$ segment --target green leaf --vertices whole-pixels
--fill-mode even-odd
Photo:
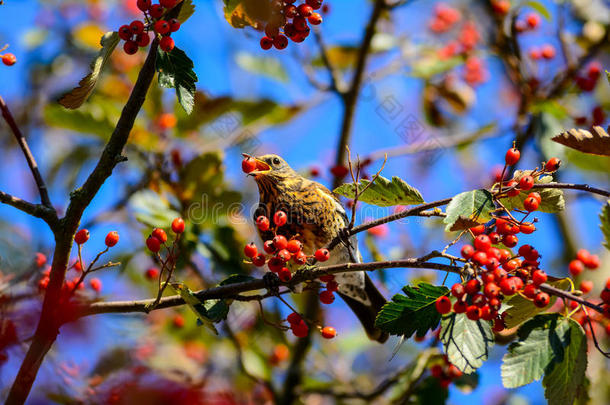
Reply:
[[[491,219],[491,213],[495,208],[492,195],[488,190],[481,189],[461,193],[452,198],[446,209],[447,217],[442,221],[446,224],[445,231],[455,231],[467,229],[476,225],[487,222]]]
[[[119,37],[117,32],[108,32],[102,36],[101,43],[102,47],[96,57],[92,62],[90,66],[91,72],[80,81],[78,86],[62,97],[59,101],[60,104],[69,109],[77,109],[85,102],[94,90],[102,70],[106,62],[119,42]]]
[[[457,56],[446,59],[440,59],[436,53],[434,53],[427,56],[425,56],[417,60],[413,65],[410,74],[411,76],[424,79],[428,79],[439,74],[444,73],[464,63],[464,59],[460,56]]]
[[[285,83],[288,79],[288,76],[284,68],[278,59],[271,57],[256,56],[245,52],[238,52],[235,56],[235,60],[238,66],[245,71],[265,76]]]
[[[391,302],[387,303],[378,314],[375,323],[376,326],[391,334],[398,335],[403,335],[407,338],[411,337],[416,332],[418,337],[424,337],[427,331],[437,327],[441,317],[435,306],[435,302],[438,297],[448,294],[449,290],[443,286],[436,286],[425,283],[420,283],[417,287],[407,286],[403,287],[404,295],[397,294],[393,297]]]
[[[453,313],[450,315],[444,316],[441,322],[441,330],[440,337],[449,361],[464,373],[468,374],[473,372],[482,365],[484,361],[488,358],[489,352],[494,343],[492,330],[489,322],[485,321],[472,321],[467,318],[465,313],[459,314]]]
[[[214,306],[217,304],[218,300],[212,300],[201,302],[193,292],[185,285],[181,283],[171,283],[170,285],[184,300],[188,306],[195,314],[200,322],[215,334],[218,335],[218,331],[213,322],[217,322],[216,318],[221,315],[224,308],[220,308],[214,309]],[[209,310],[213,310],[213,314],[210,314]]]
[[[539,193],[542,199],[537,211],[547,213],[557,213],[565,209],[565,201],[562,189],[548,189],[540,189],[532,190]],[[524,210],[524,206],[523,203],[531,191],[526,192],[522,192],[518,195],[513,197],[508,197],[501,200],[508,210],[516,209]],[[546,176],[535,178],[535,184],[545,184],[552,183],[552,176]],[[531,171],[515,171],[513,178],[518,182],[522,177],[531,173]]]
[[[600,216],[600,229],[601,229],[605,239],[604,246],[610,250],[610,200],[607,200],[602,209]]]
[[[423,198],[418,190],[412,187],[398,177],[393,176],[391,181],[379,175],[373,184],[366,189],[359,197],[359,201],[379,206],[409,205],[423,203]],[[334,192],[348,198],[355,198],[354,183],[343,184],[334,190]],[[358,185],[359,192],[365,188],[371,182],[363,178]]]
[[[219,283],[219,287],[220,286],[239,283],[251,281],[255,279],[254,277],[248,275],[240,274],[233,274],[228,277]]]
[[[114,130],[114,115],[105,110],[103,103],[95,103],[90,103],[77,110],[69,110],[57,104],[47,104],[44,108],[43,112],[45,123],[50,126],[69,130],[87,134],[95,135],[106,140]]]
[[[533,301],[526,298],[518,294],[516,294],[506,301],[506,305],[510,307],[505,312],[504,320],[507,328],[509,329],[517,326],[523,322],[533,317],[553,305],[557,298],[558,297],[552,295],[548,307],[540,308],[534,305]],[[570,288],[571,284],[569,278],[558,279],[549,277],[548,284],[559,289],[566,290]]]
[[[447,388],[440,385],[440,379],[430,376],[418,383],[411,396],[412,401],[407,403],[414,405],[445,405],[449,396],[449,391]]]
[[[181,7],[177,17],[178,21],[182,24],[183,23],[187,20],[194,14],[195,10],[195,6],[192,1],[193,0],[183,0],[180,6]]]
[[[555,356],[553,363],[545,373],[543,384],[545,388],[545,396],[550,404],[573,404],[577,398],[583,395],[582,391],[584,387],[587,364],[587,339],[584,331],[580,325],[572,319],[567,318],[563,322],[569,325],[567,333],[565,333],[561,342],[563,350]],[[558,332],[558,337],[561,337]]]
[[[224,10],[225,19],[235,28],[243,28],[249,26],[257,26],[259,22],[264,26],[271,16],[271,8],[269,0],[224,0],[225,5]]]
[[[170,52],[165,52],[159,49],[156,68],[159,73],[158,77],[159,83],[162,87],[171,88],[175,88],[178,100],[185,111],[189,114],[193,111],[194,99],[196,88],[195,84],[198,79],[193,69],[194,65],[191,59],[180,48],[176,47]]]
[[[564,340],[562,338],[569,329],[567,322],[561,322],[558,314],[547,314],[545,315],[538,315],[523,324],[518,331],[519,341],[511,344],[503,358],[503,363],[501,367],[501,374],[504,387],[509,388],[519,387],[540,379],[558,351],[563,349],[556,346]]]
[[[549,11],[548,10],[541,2],[537,1],[525,1],[522,5],[522,6],[526,6],[531,8],[535,10],[540,14],[547,20],[549,21],[551,20],[551,16]]]

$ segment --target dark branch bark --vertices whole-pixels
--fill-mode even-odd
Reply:
[[[40,204],[33,204],[29,202],[13,196],[7,193],[0,191],[0,202],[14,207],[32,216],[45,220],[52,229],[57,225],[58,219],[55,210]]]
[[[606,197],[610,197],[610,192],[599,188],[592,187],[586,184],[561,183],[543,183],[539,184],[536,184],[532,187],[535,189],[547,189],[551,188],[560,189],[569,189],[585,191],[591,193],[601,195]]]

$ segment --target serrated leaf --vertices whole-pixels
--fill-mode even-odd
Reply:
[[[557,213],[565,209],[565,201],[563,191],[560,189],[540,189],[532,190],[539,193],[541,197],[541,202],[537,211],[547,213]],[[523,204],[529,192],[521,192],[518,196],[504,198],[502,201],[505,207],[510,210],[515,209],[524,210],[524,204]],[[535,178],[535,183],[537,184],[552,183],[552,177],[547,175],[542,177]],[[531,171],[515,171],[513,178],[518,182],[520,178],[531,173]]]
[[[393,176],[391,181],[379,175],[373,184],[366,189],[359,197],[359,201],[379,206],[384,206],[407,205],[423,203],[424,201],[419,191],[408,184],[398,177]],[[336,188],[334,192],[348,198],[355,198],[355,192],[353,183],[346,183]],[[358,185],[359,192],[365,188],[371,182],[363,178]]]
[[[157,66],[159,84],[163,87],[175,89],[178,100],[183,109],[189,114],[193,111],[194,99],[196,88],[195,84],[198,79],[193,69],[194,65],[191,59],[180,48],[176,47],[170,52],[164,52],[158,48]]]
[[[461,193],[455,196],[448,205],[446,211],[447,217],[442,221],[446,224],[445,231],[454,231],[467,229],[481,223],[485,223],[491,219],[491,213],[495,208],[492,195],[488,190],[480,189]]]
[[[585,374],[587,366],[587,339],[584,331],[580,325],[572,319],[567,319],[563,322],[570,324],[562,342],[563,346],[563,350],[561,354],[555,356],[553,363],[550,366],[550,370],[546,371],[542,382],[545,389],[545,396],[550,404],[573,404],[577,398],[582,395],[580,391],[582,390],[585,379]]]
[[[542,378],[547,368],[556,355],[562,348],[556,346],[564,341],[563,337],[569,330],[568,322],[561,322],[558,314],[547,314],[545,315],[538,315],[523,324],[518,331],[519,341],[511,344],[503,358],[501,369],[502,380],[505,388],[515,388],[525,385]],[[559,340],[554,336],[559,335]]]
[[[183,0],[181,4],[181,7],[177,17],[176,17],[181,24],[185,22],[187,20],[194,14],[195,10],[195,6],[192,1],[193,0]]]
[[[90,66],[91,72],[80,81],[78,86],[62,97],[59,101],[60,104],[69,109],[75,109],[80,107],[88,98],[92,93],[95,88],[102,70],[109,57],[119,42],[119,37],[117,32],[108,32],[102,36],[101,42],[102,48],[96,57],[92,62]]]
[[[472,321],[468,319],[464,313],[459,314],[453,313],[442,318],[440,336],[444,349],[449,361],[464,373],[468,374],[473,372],[482,365],[484,361],[488,358],[490,349],[494,345],[493,334],[489,322],[485,321]]]
[[[403,287],[404,295],[398,294],[393,297],[391,302],[387,303],[378,314],[375,323],[377,327],[393,335],[403,335],[407,338],[411,337],[415,332],[418,337],[423,337],[428,331],[437,327],[441,317],[435,306],[435,302],[438,297],[445,295],[449,292],[448,288],[441,286],[436,286],[425,283],[420,283],[417,287],[407,286]]]
[[[551,19],[551,15],[547,8],[541,2],[531,0],[533,1],[526,1],[521,5],[523,6],[527,6],[535,10],[540,14],[547,20],[550,21]]]
[[[602,209],[600,216],[600,229],[601,229],[605,239],[604,246],[610,251],[610,200],[607,200]]]
[[[284,68],[278,59],[271,57],[265,57],[257,56],[244,52],[238,52],[235,57],[236,62],[239,67],[246,71],[268,77],[285,83],[288,79],[288,76]]]
[[[563,145],[582,152],[592,154],[606,156],[610,156],[610,135],[601,126],[594,126],[591,131],[577,128],[573,128],[558,135],[552,138],[552,140]]]
[[[558,297],[552,295],[548,307],[540,308],[534,305],[533,301],[517,294],[506,301],[506,305],[510,307],[505,312],[504,319],[507,330],[508,329],[515,327],[538,314],[553,305],[557,298]],[[571,284],[568,278],[559,279],[550,277],[547,283],[554,287],[562,290],[566,290],[570,288]]]

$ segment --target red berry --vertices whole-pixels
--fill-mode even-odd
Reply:
[[[165,36],[160,40],[159,45],[160,49],[165,52],[170,52],[174,49],[175,45],[174,39],[168,36]]]
[[[276,235],[272,240],[274,248],[279,251],[279,250],[286,249],[288,244],[288,242],[286,238],[282,235]]]
[[[537,210],[539,206],[539,202],[536,198],[532,197],[527,197],[523,204],[524,204],[524,208],[529,212],[535,211]]]
[[[314,255],[315,259],[320,262],[323,262],[328,260],[330,256],[330,251],[329,253],[328,249],[323,248],[317,250]]]
[[[82,267],[81,262],[77,260],[74,264],[73,267],[75,271],[80,272],[83,270]]]
[[[453,311],[456,313],[465,313],[468,307],[468,305],[465,301],[461,301],[459,300],[455,302],[453,306]]]
[[[263,266],[266,262],[266,259],[264,255],[262,254],[260,254],[255,257],[254,257],[252,261],[255,266],[259,267]]]
[[[159,228],[154,228],[151,234],[153,237],[157,238],[160,242],[164,243],[168,240],[166,232],[163,229]]]
[[[308,18],[309,23],[313,25],[319,25],[321,24],[323,20],[322,16],[318,13],[313,12]]]
[[[464,285],[460,283],[456,283],[452,286],[451,291],[452,295],[457,298],[460,299],[466,294],[466,291]]]
[[[472,261],[476,264],[480,266],[485,266],[488,262],[489,258],[488,258],[486,253],[481,251],[476,251],[476,252],[472,257]]]
[[[524,176],[520,179],[519,183],[519,187],[523,190],[525,191],[530,190],[533,186],[535,182],[534,178],[533,177],[528,175],[529,176]]]
[[[336,336],[336,332],[335,328],[329,326],[325,326],[327,327],[322,328],[321,333],[322,337],[326,338],[327,339],[331,339],[335,337]]]
[[[129,40],[125,42],[123,46],[123,49],[126,54],[131,55],[135,54],[138,50],[138,44],[134,41]]]
[[[480,308],[474,305],[469,305],[466,311],[467,318],[474,321],[480,320],[481,312]]]
[[[543,292],[539,292],[534,298],[534,302],[535,306],[539,308],[543,308],[547,306],[550,302],[550,297],[547,293]]]
[[[535,225],[532,223],[523,223],[519,225],[519,229],[521,233],[528,234],[529,234],[533,233],[536,229]]]
[[[538,286],[546,282],[548,277],[547,277],[546,273],[542,270],[537,270],[532,273],[532,281],[535,286]]]
[[[308,258],[307,259],[307,255],[302,251],[298,251],[293,257],[293,261],[298,264],[301,265],[306,263]]]
[[[319,295],[320,302],[322,302],[324,304],[330,304],[334,302],[335,298],[335,297],[332,291],[324,290]]]
[[[484,294],[478,293],[473,296],[472,297],[471,301],[473,305],[475,305],[480,308],[481,308],[487,304],[487,299]]]
[[[178,2],[178,0],[159,0],[160,5],[168,9],[170,9],[174,7]]]
[[[150,37],[148,33],[143,33],[136,36],[136,42],[139,47],[147,47],[150,42]]]
[[[74,237],[74,241],[79,245],[81,245],[88,241],[90,234],[88,230],[86,229],[81,229],[76,233]]]
[[[520,157],[520,151],[517,149],[513,147],[506,152],[505,159],[506,164],[510,166],[514,165],[519,161]]]
[[[558,170],[561,165],[561,161],[558,158],[554,157],[550,159],[549,159],[545,166],[545,171],[550,172],[554,172]]]
[[[510,8],[510,1],[506,0],[493,0],[492,2],[492,6],[494,10],[497,14],[504,15],[505,15],[509,12]]]
[[[569,263],[569,271],[572,276],[576,276],[578,275],[584,271],[584,266],[583,262],[577,259],[573,260]]]
[[[295,254],[301,251],[302,249],[302,244],[299,240],[293,239],[288,242],[287,249],[289,252]]]
[[[300,16],[298,16],[293,19],[293,25],[297,31],[304,32],[308,30],[309,29],[307,21],[304,17]],[[334,166],[331,170],[331,173],[335,168]],[[344,169],[348,172],[347,168]],[[340,166],[338,167],[342,167],[344,166]],[[340,171],[343,172],[343,170]]]
[[[297,324],[301,322],[302,321],[302,317],[297,313],[296,312],[292,312],[292,313],[288,315],[287,320],[290,324]]]
[[[513,259],[506,262],[502,265],[503,269],[509,272],[516,270],[519,266],[520,264],[518,260],[514,259]]]
[[[480,234],[482,235],[477,236],[474,241],[474,246],[477,250],[485,252],[486,251],[491,247],[491,241],[488,235],[484,234]]]
[[[491,242],[491,244],[499,244],[501,241],[502,237],[496,232],[491,232],[488,236]]]
[[[265,36],[266,37],[262,37],[260,41],[260,47],[264,50],[269,50],[273,45],[273,39],[269,37]],[[254,170],[253,168],[251,171]],[[256,167],[256,166],[257,165],[253,166]]]
[[[537,28],[540,22],[540,16],[536,13],[529,13],[526,17],[526,22],[528,26],[532,29],[533,29]]]
[[[115,246],[118,243],[119,239],[119,235],[117,231],[112,231],[108,233],[105,239],[105,242],[106,246],[111,247]]]
[[[529,245],[526,244],[519,247],[518,252],[519,255],[524,257],[534,249],[533,246]]]
[[[159,252],[162,242],[157,238],[151,235],[146,240],[146,244],[148,248],[151,252],[155,253]]]
[[[302,322],[296,323],[291,325],[291,329],[293,333],[296,337],[302,338],[307,336],[308,334],[309,329],[305,322],[301,321]]]
[[[251,242],[244,247],[244,252],[245,256],[249,258],[253,258],[257,256],[258,255],[258,251],[257,246],[253,243],[255,242]]]
[[[514,197],[520,194],[520,190],[517,188],[515,187],[519,184],[514,180],[512,180],[508,182],[506,186],[510,189],[507,193],[508,196],[510,197]]]
[[[529,285],[526,285],[523,291],[523,294],[528,298],[532,299],[537,295],[539,291],[536,285],[532,284],[527,284]]]
[[[152,1],[150,0],[137,0],[137,2],[136,4],[138,8],[139,9],[144,12],[149,10],[152,4]]]
[[[475,237],[485,232],[485,225],[483,224],[479,224],[481,225],[478,225],[469,229]]]
[[[548,60],[554,58],[556,53],[555,48],[550,44],[544,44],[541,49],[541,53],[542,57]]]
[[[319,276],[319,280],[326,283],[331,281],[335,280],[335,276],[331,274],[329,275],[324,275],[320,277]]]
[[[158,278],[159,276],[159,271],[155,268],[148,268],[145,273],[145,277],[149,280],[154,280]]]
[[[598,268],[600,264],[600,261],[598,255],[590,255],[583,263],[587,268],[593,270]]]
[[[580,249],[577,251],[576,258],[584,263],[585,262],[589,259],[590,255],[590,253],[588,250],[584,249]]]
[[[493,298],[498,296],[500,292],[500,289],[498,285],[492,282],[487,284],[486,284],[484,288],[484,294],[489,298]]]
[[[286,283],[290,281],[292,277],[292,273],[291,272],[288,268],[284,267],[278,272],[278,275],[281,281]]]
[[[269,254],[275,253],[276,249],[273,244],[273,241],[271,240],[267,240],[266,242],[265,240],[263,247],[265,252]]]
[[[266,231],[270,228],[270,224],[269,220],[266,216],[262,216],[262,215],[258,217],[257,216],[256,222],[257,226],[260,231]]]
[[[605,304],[610,304],[610,289],[608,289],[607,287],[600,293],[600,297]]]
[[[475,251],[472,245],[466,244],[468,245],[464,245],[461,249],[461,256],[465,259],[470,259],[473,255]]]
[[[163,7],[159,4],[154,4],[150,7],[149,12],[151,17],[155,19],[156,19],[162,16],[165,11]]]
[[[93,290],[97,292],[100,292],[102,288],[102,284],[99,278],[92,278],[90,281],[90,285]]]
[[[502,331],[505,329],[505,325],[503,320],[498,318],[496,320],[495,318],[494,324],[492,330],[497,333]]]
[[[141,22],[143,21],[135,20],[131,22],[129,26],[130,29],[132,34],[136,35],[140,34],[144,32],[144,24]]]
[[[126,41],[130,39],[132,35],[132,32],[129,25],[123,25],[119,28],[118,33],[118,34],[121,39]]]
[[[480,282],[476,279],[470,279],[465,285],[465,290],[467,294],[472,295],[477,294],[480,290],[481,286]]]
[[[519,277],[510,277],[504,279],[500,282],[499,286],[502,292],[505,296],[510,296],[515,294],[518,290],[518,286],[516,281]]]
[[[504,263],[511,258],[511,253],[509,250],[505,249],[500,249],[499,256],[498,258],[501,263]]]
[[[170,32],[175,32],[179,30],[181,25],[179,20],[178,20],[175,18],[174,18],[169,21],[170,27]]]
[[[157,20],[159,21],[155,22],[154,27],[155,32],[156,32],[162,35],[167,33],[170,31],[170,27],[169,23],[165,20]]]
[[[280,227],[286,224],[287,220],[287,216],[285,212],[281,211],[277,211],[274,215],[273,220],[274,224],[279,227]]]
[[[273,45],[276,49],[281,50],[286,48],[288,44],[288,40],[286,36],[281,34],[280,34],[273,38]]]
[[[35,263],[37,267],[41,268],[42,267],[46,264],[47,260],[47,257],[42,253],[39,252],[35,254],[34,263]]]
[[[277,253],[277,257],[281,259],[282,261],[286,262],[290,260],[291,256],[290,252],[286,249],[282,249]]]
[[[171,224],[171,228],[174,233],[179,234],[183,233],[185,230],[185,223],[183,219],[179,217],[173,220]]]
[[[313,12],[313,8],[309,5],[304,3],[302,4],[300,4],[297,8],[299,14],[303,17],[307,17],[311,16]]]
[[[518,237],[515,235],[511,235],[513,234],[509,235],[505,235],[503,238],[503,244],[507,247],[511,248],[517,245],[518,241]]]
[[[332,280],[326,283],[326,289],[333,292],[337,291],[339,286],[337,282],[334,280]]]
[[[294,18],[298,13],[297,7],[291,4],[287,5],[286,5],[284,9],[284,16],[287,18]]]
[[[185,325],[185,320],[183,316],[179,314],[177,314],[173,317],[172,322],[173,326],[176,328],[183,328]]]
[[[451,310],[452,304],[450,299],[446,296],[441,296],[437,298],[435,303],[436,309],[440,314],[446,314],[450,312]]]
[[[284,260],[278,257],[272,257],[268,262],[267,264],[270,271],[274,272],[278,272],[283,268],[285,264]]]
[[[252,172],[256,169],[257,163],[255,159],[251,157],[246,157],[246,158],[242,160],[242,168],[243,172],[248,173]]]
[[[533,198],[537,200],[539,204],[542,202],[542,199],[539,193],[537,192],[532,192],[526,197],[530,198],[529,197]]]
[[[319,9],[322,5],[323,1],[321,0],[306,0],[306,3],[310,6],[315,10]]]
[[[592,291],[594,285],[592,281],[588,280],[584,280],[580,282],[579,289],[585,294],[586,294]]]

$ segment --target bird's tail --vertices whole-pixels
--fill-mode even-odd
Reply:
[[[381,309],[387,302],[384,297],[376,287],[366,272],[365,275],[365,280],[364,289],[370,301],[368,305],[343,294],[338,293],[358,318],[370,339],[383,343],[388,339],[389,335],[385,332],[375,326],[375,320],[377,315]]]

